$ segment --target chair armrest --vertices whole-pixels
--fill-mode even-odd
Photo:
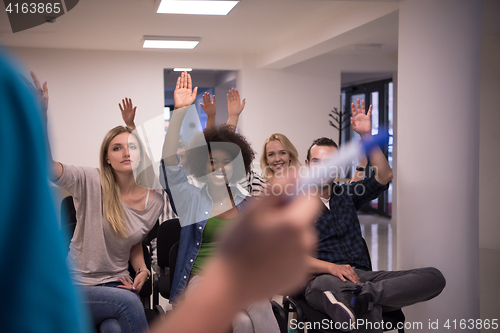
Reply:
[[[155,273],[154,272],[152,281],[153,285],[153,307],[156,307],[154,306],[159,305],[159,288],[158,290],[159,277],[157,273]]]
[[[297,313],[297,321],[300,322],[304,322],[305,318],[304,319],[304,314],[302,309],[296,301],[292,298],[288,296],[284,296],[283,304],[284,310],[286,314],[286,318],[288,318],[290,312],[293,312]],[[298,333],[304,333],[304,329],[297,328]]]

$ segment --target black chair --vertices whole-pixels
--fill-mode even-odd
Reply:
[[[68,196],[61,201],[61,229],[67,234],[67,247],[69,252],[70,241],[74,233],[77,224],[76,215],[76,210],[72,196]],[[148,323],[155,319],[160,314],[164,313],[163,309],[156,303],[151,310],[151,297],[153,290],[152,280],[148,279],[141,289],[139,296],[144,306],[146,316]],[[154,228],[143,241],[142,243],[144,258],[147,268],[151,273],[151,255],[148,244],[156,231]],[[128,269],[131,277],[135,278],[135,271],[129,262]]]
[[[76,211],[73,200],[72,196],[67,196],[62,200],[61,205],[61,214],[60,218],[61,224],[61,228],[63,232],[66,236],[66,247],[69,253],[69,248],[70,242],[75,230],[77,221],[76,216]]]
[[[157,234],[157,260],[160,272],[160,274],[153,274],[153,304],[155,305],[159,304],[159,294],[166,299],[170,298],[172,279],[177,254],[177,250],[173,249],[175,244],[179,242],[181,228],[179,219],[172,219],[164,222],[159,226]],[[170,253],[175,250],[175,256],[171,257]]]
[[[306,323],[306,322],[313,323],[321,323],[326,319],[328,323],[331,319],[328,315],[309,306],[305,298],[304,291],[296,295],[284,297],[283,305],[285,314],[285,318],[289,319],[289,312],[297,312],[297,322]],[[401,329],[398,329],[398,333],[404,333],[404,327],[405,317],[401,309],[389,312],[383,312],[383,320],[385,324],[384,328],[392,327],[391,330],[397,328],[399,323],[402,323]],[[315,333],[319,332],[324,333],[343,332],[335,329],[327,329],[326,327],[317,324],[316,328],[307,330],[308,333]],[[305,331],[301,326],[297,328],[298,333],[302,333]],[[363,240],[366,253],[369,253],[367,245],[364,239]],[[372,270],[371,263],[369,269]]]

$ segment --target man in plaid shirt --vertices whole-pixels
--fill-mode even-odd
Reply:
[[[329,315],[335,322],[340,323],[341,331],[350,331],[354,329],[361,331],[382,332],[382,311],[393,311],[405,306],[428,300],[438,295],[443,289],[446,282],[440,271],[432,267],[401,271],[371,271],[371,262],[362,237],[360,226],[356,211],[363,205],[376,198],[388,188],[388,184],[392,179],[392,171],[382,151],[377,146],[369,154],[371,163],[375,171],[373,175],[360,181],[343,185],[327,184],[320,189],[318,195],[325,205],[324,210],[316,223],[319,242],[315,257],[310,259],[311,270],[314,274],[305,291],[306,299],[310,306]],[[336,152],[337,146],[331,139],[322,138],[314,141],[308,151],[306,165],[312,169],[321,165],[323,161]],[[363,101],[361,106],[358,98],[356,107],[352,103],[351,127],[363,138],[369,138],[371,134],[371,105],[366,115]],[[357,319],[362,319],[366,325],[354,325]]]

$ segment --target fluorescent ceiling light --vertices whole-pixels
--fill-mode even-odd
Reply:
[[[193,1],[189,0],[185,1],[177,0],[162,0],[158,8],[157,13],[174,14],[181,14],[204,15],[227,15],[232,9],[239,1]]]
[[[192,68],[174,68],[173,71],[178,72],[182,72],[186,71],[187,72],[192,71]]]
[[[143,48],[154,48],[177,49],[192,49],[198,44],[200,40],[199,38],[183,37],[166,37],[148,36],[144,36]]]

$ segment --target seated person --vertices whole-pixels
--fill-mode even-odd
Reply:
[[[140,141],[128,127],[118,126],[106,133],[101,145],[99,168],[73,166],[60,163],[52,160],[49,144],[50,179],[58,186],[68,191],[73,197],[78,221],[70,246],[68,258],[75,282],[82,287],[84,304],[88,307],[95,326],[103,332],[144,332],[148,327],[143,305],[137,295],[150,275],[144,260],[142,240],[154,226],[163,208],[162,192],[140,187],[137,182],[149,183],[147,179],[134,178],[134,169],[145,169],[144,165],[149,161]],[[43,106],[43,119],[47,120],[48,90],[46,83],[42,87],[32,71],[32,76],[37,90],[42,92]],[[136,273],[134,280],[131,279],[128,269],[129,261]]]
[[[382,151],[377,147],[369,151],[369,157],[375,172],[373,176],[347,185],[337,185],[329,183],[319,190],[319,198],[324,202],[323,213],[315,224],[320,242],[314,258],[310,257],[310,269],[315,274],[305,289],[305,297],[310,306],[329,315],[336,322],[342,322],[342,330],[349,331],[353,328],[350,324],[361,318],[373,323],[382,321],[382,311],[391,311],[436,297],[445,288],[445,279],[439,270],[431,267],[402,271],[370,271],[370,259],[365,247],[356,210],[364,204],[376,198],[387,189],[392,177],[392,171]],[[337,146],[331,139],[321,138],[314,141],[308,151],[306,163],[309,168],[320,166],[322,162],[336,152]],[[356,109],[352,103],[351,127],[363,138],[371,138],[371,105],[367,115],[363,103],[361,109],[358,98]],[[366,331],[361,327],[357,327],[361,331]]]
[[[218,244],[217,239],[221,230],[233,223],[240,215],[247,203],[247,194],[237,182],[250,172],[254,153],[246,139],[242,135],[235,133],[231,126],[217,126],[207,129],[192,141],[186,155],[188,169],[197,178],[203,177],[206,181],[202,189],[189,183],[176,154],[182,122],[189,106],[195,101],[197,88],[193,89],[190,75],[184,72],[178,80],[174,94],[175,107],[165,139],[163,150],[163,164],[164,184],[168,192],[172,193],[173,205],[182,225],[177,260],[174,274],[170,301],[176,303],[186,288],[191,288],[195,285],[201,283],[205,264],[213,254]],[[262,300],[252,304],[246,308],[246,313],[236,318],[233,327],[234,332],[260,332],[265,333],[280,332],[269,301]],[[242,157],[241,165],[235,161],[238,155]]]
[[[226,124],[230,126],[235,132],[236,130],[239,117],[245,106],[245,98],[241,101],[238,90],[234,88],[228,91],[227,97],[228,117]],[[252,170],[238,183],[244,188],[245,188],[252,197],[257,197],[264,193],[268,185],[264,179],[253,170]],[[215,104],[215,95],[211,98],[209,93],[207,91],[203,96],[203,103],[200,104],[202,108],[207,115],[207,124],[206,128],[212,128],[215,124],[216,107]]]

